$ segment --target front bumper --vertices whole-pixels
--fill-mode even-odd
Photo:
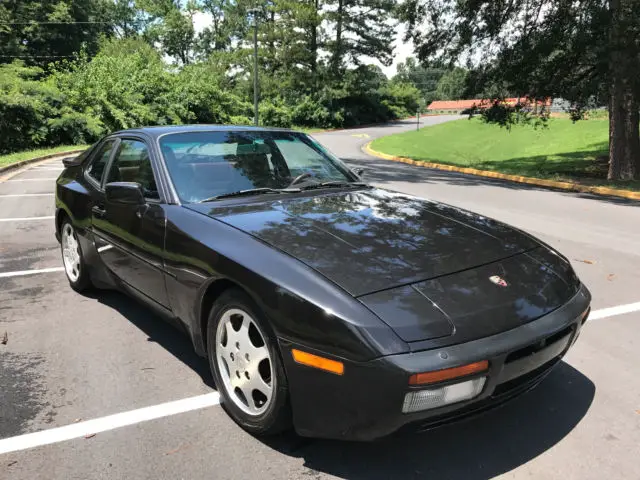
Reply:
[[[322,355],[326,355],[280,339],[281,349],[288,378],[295,428],[300,435],[327,438],[355,440],[370,440],[387,435],[406,425],[412,425],[422,429],[453,421],[492,408],[532,388],[539,383],[575,341],[586,318],[585,313],[589,308],[591,296],[586,287],[581,286],[579,292],[566,304],[545,316],[514,329],[462,344],[418,352],[388,356],[361,363],[342,360],[345,366],[343,377],[299,365],[294,362],[290,353],[291,348],[300,348]],[[487,376],[482,392],[474,399],[429,410],[407,414],[402,413],[403,398],[410,390],[408,379],[414,373],[437,370],[463,365],[489,359],[489,371],[480,375]]]

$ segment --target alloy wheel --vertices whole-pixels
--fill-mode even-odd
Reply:
[[[222,315],[216,329],[216,359],[221,379],[230,398],[236,406],[248,415],[257,416],[263,413],[268,407],[273,397],[274,387],[274,381],[273,362],[265,340],[266,336],[261,330],[250,314],[239,308],[227,309]]]
[[[65,271],[69,279],[73,282],[77,282],[80,277],[81,259],[80,249],[77,236],[71,224],[67,223],[63,226],[62,237],[62,252]]]

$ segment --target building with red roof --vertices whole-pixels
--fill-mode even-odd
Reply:
[[[474,108],[488,108],[494,101],[487,99],[471,99],[469,100],[444,100],[434,101],[428,105],[427,110],[429,111],[453,113],[459,113]],[[507,105],[514,106],[519,103],[525,106],[533,105],[535,102],[526,98],[506,98],[502,103]],[[551,103],[550,99],[536,102],[537,107],[550,107]]]

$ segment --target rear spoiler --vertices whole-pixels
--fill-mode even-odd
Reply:
[[[82,159],[79,154],[78,156],[72,156],[66,157],[62,159],[62,162],[65,168],[67,168],[77,166],[81,164],[82,160]]]
[[[69,156],[62,159],[62,162],[65,168],[77,166],[81,165],[84,161],[93,151],[99,143],[98,142],[87,149],[83,151],[81,151],[76,155]]]

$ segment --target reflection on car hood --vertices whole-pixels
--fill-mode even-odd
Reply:
[[[258,202],[217,205],[213,203],[188,205],[188,207],[231,225],[283,251],[308,265],[355,296],[429,279],[497,261],[534,248],[538,245],[532,238],[494,220],[443,204],[380,189],[347,192],[341,191],[307,196],[285,196],[261,198]]]

